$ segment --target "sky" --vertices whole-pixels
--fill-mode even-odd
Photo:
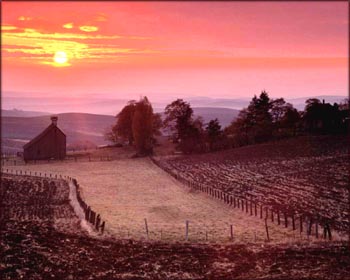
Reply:
[[[348,2],[217,2],[47,2],[11,2],[1,1],[2,108],[58,112],[95,110],[102,113],[106,104],[111,105],[117,100],[128,100],[146,96],[154,103],[169,102],[177,98],[209,97],[214,98],[249,98],[265,89],[272,98],[282,97],[286,98],[323,95],[348,96],[348,24]]]

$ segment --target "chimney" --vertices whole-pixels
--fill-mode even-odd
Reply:
[[[57,116],[53,116],[51,117],[52,123],[53,125],[57,126],[57,122],[58,118]]]

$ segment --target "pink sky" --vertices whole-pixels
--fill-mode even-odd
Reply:
[[[168,100],[180,97],[206,96],[216,98],[251,97],[265,88],[272,97],[295,97],[319,95],[348,95],[348,2],[214,2],[41,2],[2,2],[2,94],[3,108],[15,105],[6,101],[18,97],[42,97],[44,111],[46,97],[68,102],[72,98],[138,99],[140,95],[147,95],[151,101]],[[52,60],[56,52],[64,52],[68,60],[61,64]],[[25,109],[37,108],[34,100]],[[64,104],[56,109],[64,111]],[[76,105],[75,110],[83,109]]]

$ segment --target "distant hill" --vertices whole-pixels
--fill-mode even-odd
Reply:
[[[49,115],[52,113],[46,112],[30,111],[26,111],[14,109],[12,110],[1,110],[1,116],[4,117],[33,117],[40,116]]]
[[[322,96],[314,96],[298,98],[292,98],[290,99],[286,98],[285,100],[290,103],[294,105],[293,106],[299,110],[304,110],[305,108],[305,104],[306,100],[312,98],[316,98],[320,100],[322,102],[323,99],[325,102],[326,103],[335,104],[333,103],[338,103],[338,104],[344,101],[347,97],[343,96],[332,96],[324,95]]]
[[[102,145],[107,143],[104,139],[104,132],[115,122],[115,118],[113,116],[88,114],[82,113],[65,113],[63,114],[57,114],[58,118],[58,126],[67,136],[67,145],[70,145],[81,142],[91,142],[97,145]],[[22,150],[22,146],[41,132],[51,123],[50,115],[45,116],[33,117],[2,117],[2,146],[4,151]]]
[[[44,103],[46,111],[53,112],[69,112],[92,113],[106,115],[111,115],[115,116],[127,103],[129,99],[124,99],[100,97],[97,93],[91,97],[83,99],[77,97],[73,97],[69,99],[65,99],[48,97],[37,97],[29,95],[22,97],[15,97],[20,93],[7,93],[3,106],[6,104],[6,109],[15,108],[23,109],[23,111],[19,110],[2,110],[2,116],[27,117],[32,117],[46,115],[50,115],[50,113],[41,112]],[[226,108],[240,110],[248,106],[253,96],[237,98],[223,98],[199,96],[193,97],[188,96],[183,98],[185,101],[190,103],[192,108],[202,107],[209,108]],[[314,98],[325,99],[325,102],[333,103],[335,102],[339,103],[347,97],[347,94],[341,95],[337,95],[309,96],[297,98],[291,97],[292,98],[285,97],[286,101],[291,103],[299,110],[303,110],[305,106],[305,101],[309,98]],[[154,109],[158,112],[162,112],[166,106],[176,99],[176,97],[165,97],[161,100],[151,100]],[[33,112],[24,111],[25,108]],[[259,91],[255,94],[259,95]]]
[[[184,98],[184,100],[190,103],[192,107],[196,107],[217,108],[224,108],[237,109],[239,110],[247,106],[248,106],[249,102],[250,102],[251,98],[221,98],[199,97],[190,97],[188,98]]]
[[[192,107],[194,115],[194,117],[202,117],[204,122],[204,124],[206,124],[211,120],[215,119],[216,118],[218,119],[222,127],[223,128],[227,126],[238,116],[239,110],[229,108],[211,107]],[[157,109],[157,107],[154,111],[158,113],[161,113],[163,119],[165,118],[164,113],[162,109]]]
[[[219,121],[222,127],[223,128],[227,126],[238,116],[239,110],[227,108],[204,107],[203,107],[193,107],[194,115],[196,116],[200,116],[204,119],[204,123],[208,123],[211,120],[217,118]]]
[[[248,106],[251,100],[251,97],[247,98],[221,98],[199,97],[193,98],[183,98],[190,103],[192,107],[200,107],[223,108],[228,108],[240,110]],[[305,107],[305,102],[307,99],[314,98],[320,99],[322,101],[324,99],[326,103],[339,103],[343,101],[347,96],[335,95],[322,95],[320,96],[311,96],[296,98],[291,98],[285,97],[285,101],[290,103],[299,110],[303,110]]]

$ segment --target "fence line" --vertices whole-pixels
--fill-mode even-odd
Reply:
[[[33,165],[38,164],[44,164],[58,162],[92,162],[111,161],[115,159],[115,158],[111,156],[89,156],[85,155],[83,156],[69,156],[64,159],[48,159],[36,160],[24,161],[23,158],[17,157],[1,157],[1,165],[3,166],[7,165],[8,166],[23,166],[28,164]]]
[[[72,182],[76,190],[77,199],[80,205],[84,212],[85,216],[85,220],[91,224],[95,229],[103,234],[105,230],[105,221],[102,221],[100,214],[99,214],[92,210],[92,208],[81,198],[79,185],[76,179],[72,177],[64,175],[32,171],[20,170],[14,170],[2,167],[1,168],[1,172],[5,174],[24,176],[36,177],[50,179],[61,179],[67,182],[67,183]]]
[[[299,229],[300,233],[299,238],[303,239],[302,236],[303,231],[308,239],[312,235],[319,239],[321,232],[319,227],[323,228],[323,238],[331,240],[332,236],[331,229],[328,223],[322,224],[319,219],[313,219],[309,216],[296,213],[295,212],[290,215],[286,212],[282,212],[278,209],[273,209],[266,205],[252,199],[248,199],[242,196],[238,196],[227,193],[219,189],[208,186],[188,179],[183,177],[176,171],[169,171],[162,167],[158,162],[151,158],[154,163],[174,177],[174,178],[191,188],[202,192],[213,198],[218,200],[248,215],[262,219],[266,222],[270,220],[278,225],[283,226],[287,228],[292,226],[293,230]],[[90,223],[98,231],[104,234],[105,228],[105,221],[102,221],[100,214],[96,213],[82,198],[80,192],[80,187],[76,179],[72,177],[58,174],[21,170],[14,170],[2,167],[1,168],[2,173],[17,175],[37,177],[51,179],[62,179],[73,184],[76,189],[77,200],[84,211],[86,221]],[[228,240],[241,239],[246,239],[246,235],[234,235],[232,224],[227,230],[229,233]],[[191,228],[187,220],[185,227],[184,240],[188,240]],[[145,227],[147,239],[151,239],[147,221],[145,218]],[[208,234],[209,232],[205,228],[205,241],[209,241]],[[267,228],[267,238],[270,239]],[[254,240],[256,240],[256,234],[254,231]],[[128,229],[128,239],[130,237]],[[163,232],[161,232],[162,240]]]
[[[211,197],[231,206],[234,208],[240,209],[248,215],[258,217],[266,220],[271,219],[271,222],[275,223],[277,217],[277,225],[287,228],[291,226],[293,230],[297,230],[296,223],[298,220],[300,235],[304,232],[308,237],[312,235],[319,239],[319,227],[323,228],[323,238],[326,239],[332,240],[332,234],[330,224],[330,222],[320,218],[319,215],[313,216],[308,214],[304,214],[300,211],[291,210],[287,211],[282,211],[265,204],[252,198],[248,198],[242,195],[236,195],[227,193],[220,189],[206,185],[184,177],[176,170],[167,167],[162,164],[153,157],[150,157],[151,161],[157,166],[165,171],[177,180],[190,188],[204,193]],[[257,213],[260,206],[260,214]]]

